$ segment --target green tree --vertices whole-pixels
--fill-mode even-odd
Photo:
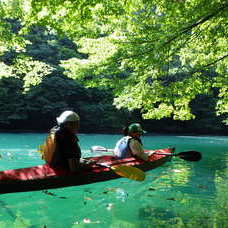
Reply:
[[[65,0],[27,0],[21,1],[15,0],[4,4],[6,10],[1,14],[2,18],[13,15],[20,19],[27,27],[33,24],[46,25],[62,34],[66,34],[81,45],[82,50],[90,57],[83,60],[76,58],[63,62],[63,66],[67,69],[67,76],[79,80],[89,86],[106,86],[114,90],[116,97],[114,103],[118,108],[126,107],[130,110],[140,109],[144,118],[149,119],[159,119],[169,117],[178,120],[187,120],[195,118],[190,106],[191,102],[199,95],[212,95],[216,97],[216,103],[215,108],[217,115],[228,115],[228,75],[227,71],[228,65],[228,28],[228,4],[226,0],[180,0],[155,0],[151,1],[137,0],[133,1],[129,0],[125,1],[85,0],[77,1]],[[6,29],[6,23],[1,22],[1,28]],[[15,5],[20,8],[17,13]],[[214,89],[219,92],[214,94]]]
[[[1,108],[0,113],[0,127],[3,123],[5,125],[9,125],[12,121],[17,120],[22,120],[26,118],[27,117],[23,107],[24,103],[23,99],[24,97],[22,93],[23,88],[23,84],[15,75],[11,75],[12,71],[12,68],[11,68],[6,65],[2,63],[0,65],[0,96],[0,104]]]

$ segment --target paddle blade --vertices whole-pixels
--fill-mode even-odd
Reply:
[[[186,152],[181,152],[176,155],[182,159],[189,161],[197,161],[201,160],[202,156],[200,152],[194,151],[190,151]]]
[[[108,149],[104,148],[106,147],[98,146],[92,146],[90,150],[92,151],[90,152],[108,152]]]
[[[143,181],[145,178],[145,173],[141,170],[135,167],[130,166],[126,166],[120,165],[118,166],[114,166],[110,167],[115,173],[123,177],[138,181]]]

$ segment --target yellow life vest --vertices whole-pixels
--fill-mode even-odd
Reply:
[[[38,152],[42,153],[41,154],[41,158],[47,162],[48,163],[50,163],[52,160],[52,158],[56,148],[56,144],[55,133],[51,132],[46,138],[46,139],[43,145],[40,145],[39,148]]]

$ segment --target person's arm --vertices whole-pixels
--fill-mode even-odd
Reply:
[[[74,172],[75,171],[78,169],[80,164],[81,150],[79,146],[77,137],[76,137],[73,135],[67,135],[69,136],[65,137],[64,144],[64,155],[67,160],[70,171]]]
[[[69,159],[68,160],[68,164],[71,172],[72,171],[73,172],[77,170],[79,166],[79,160],[75,158],[71,158]]]
[[[131,151],[133,155],[134,155],[146,161],[148,160],[148,154],[144,152],[143,146],[136,140],[135,139],[131,139],[129,145]]]

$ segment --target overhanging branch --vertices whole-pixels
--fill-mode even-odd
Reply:
[[[228,57],[228,54],[224,56],[208,64],[202,67],[205,67],[203,68],[211,66],[220,61]]]
[[[224,5],[212,13],[200,19],[199,21],[184,28],[176,35],[172,37],[172,38],[165,42],[165,45],[170,43],[176,39],[181,35],[191,30],[199,25],[200,25],[209,20],[223,11],[227,8],[228,8],[228,4],[224,4]]]

